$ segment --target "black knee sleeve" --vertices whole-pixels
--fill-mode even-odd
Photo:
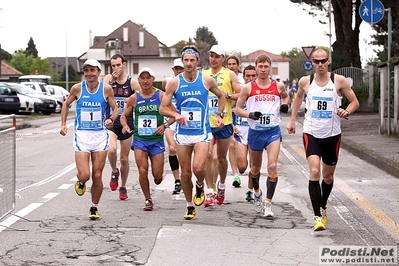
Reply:
[[[176,155],[174,156],[169,156],[169,163],[172,171],[180,169],[179,168],[179,164],[177,156]]]

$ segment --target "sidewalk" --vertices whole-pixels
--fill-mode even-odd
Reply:
[[[341,147],[363,160],[385,171],[394,176],[399,178],[399,154],[398,150],[399,144],[399,138],[385,135],[379,135],[379,114],[355,113],[347,120],[342,119],[342,138]],[[43,119],[52,120],[54,119],[59,120],[59,116],[53,115],[37,119],[33,119],[29,116],[17,116],[16,120],[17,130],[43,124]],[[12,119],[0,120],[0,131],[12,127]],[[297,121],[301,123],[303,122],[303,116],[298,116]]]
[[[398,178],[399,178],[399,154],[398,150],[399,144],[399,139],[398,137],[383,135],[379,135],[379,114],[368,114],[356,114],[351,115],[348,120],[343,120],[342,125],[342,138],[341,147],[358,157]]]

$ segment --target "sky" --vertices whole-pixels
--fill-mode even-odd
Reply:
[[[156,37],[164,44],[171,46],[181,40],[187,40],[195,37],[195,33],[198,28],[205,26],[212,32],[218,43],[228,51],[237,51],[245,55],[258,50],[263,50],[276,54],[290,50],[295,47],[300,49],[305,46],[329,46],[329,30],[328,23],[323,25],[317,21],[321,18],[313,18],[300,6],[287,0],[254,0],[250,1],[212,0],[189,1],[179,0],[147,0],[143,1],[131,0],[106,1],[102,0],[91,1],[73,0],[64,1],[58,0],[0,0],[0,44],[3,49],[12,54],[17,49],[26,49],[28,41],[32,37],[41,58],[70,56],[77,57],[88,51],[90,40],[90,30],[92,36],[106,36],[129,20],[138,24],[143,24],[147,31]],[[360,39],[360,50],[362,62],[366,62],[368,58],[376,57],[372,48],[367,46],[367,40],[371,39],[372,30],[370,25],[364,22],[361,26]],[[331,29],[332,34],[331,43],[335,41],[333,23]],[[323,21],[328,22],[327,17]]]

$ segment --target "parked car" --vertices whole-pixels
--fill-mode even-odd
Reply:
[[[51,96],[45,95],[39,93],[35,90],[23,84],[17,83],[7,83],[10,87],[18,93],[31,97],[34,101],[34,110],[36,113],[40,112],[44,114],[45,115],[50,115],[51,113],[55,113],[56,103],[56,102]]]
[[[39,93],[45,95],[50,95],[50,93],[46,86],[46,83],[42,82],[22,82],[20,83],[26,85],[35,90]]]
[[[35,99],[31,97],[18,93],[17,94],[20,100],[21,105],[20,106],[19,113],[22,114],[30,114],[35,112],[34,103],[35,103]]]
[[[20,100],[20,104],[19,113],[22,114],[30,114],[35,112],[34,105],[36,98],[33,98],[29,96],[22,94],[18,91],[11,87],[15,84],[13,83],[3,83],[1,84],[9,86],[14,90],[15,90]],[[18,83],[14,83],[18,86],[20,86],[20,84]]]
[[[20,104],[20,100],[18,97],[17,93],[4,84],[0,84],[0,112],[5,113],[9,113],[16,114],[19,112]]]
[[[64,102],[67,98],[69,94],[69,93],[67,90],[60,86],[54,85],[45,85],[50,93],[50,96],[54,98],[57,102],[56,111],[54,112],[58,113],[61,112],[62,106]]]

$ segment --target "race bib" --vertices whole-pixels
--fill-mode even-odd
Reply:
[[[154,135],[157,128],[157,119],[156,115],[140,115],[138,118],[138,134],[141,136],[145,136]]]
[[[334,102],[332,97],[324,97],[314,96],[312,97],[311,106],[311,112],[312,118],[327,119],[333,118],[332,117],[332,115],[335,109],[334,106]]]
[[[181,111],[181,115],[184,116],[187,122],[187,125],[183,125],[181,126],[182,128],[191,129],[201,129],[202,127],[202,122],[201,108],[199,107],[182,107]]]
[[[122,114],[125,108],[125,103],[126,105],[125,100],[127,98],[123,97],[115,97],[116,104],[118,108],[119,111],[119,115],[123,115]],[[110,114],[112,114],[113,110],[111,108],[110,110]]]
[[[273,126],[272,124],[271,126],[272,117],[273,119],[274,114],[262,114],[262,116],[258,119],[260,120],[255,120],[255,129],[258,130],[266,130]]]
[[[218,97],[215,95],[212,95],[208,96],[208,101],[209,115],[216,115],[218,112]]]
[[[103,128],[102,115],[101,107],[82,107],[81,109],[80,122],[80,128],[84,130],[90,130],[101,129]]]

